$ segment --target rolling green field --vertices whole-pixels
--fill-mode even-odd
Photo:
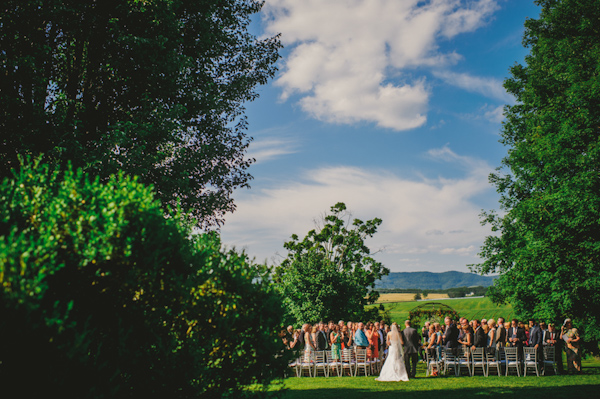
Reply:
[[[285,379],[283,383],[286,390],[283,395],[283,399],[302,399],[315,397],[321,399],[339,398],[350,399],[361,399],[373,397],[380,399],[404,398],[427,399],[440,397],[445,399],[484,398],[518,398],[536,399],[581,397],[582,398],[594,398],[599,396],[600,388],[600,360],[591,359],[583,361],[583,375],[558,375],[517,377],[519,376],[492,376],[486,377],[479,375],[472,377],[467,376],[455,377],[425,377],[425,367],[420,363],[417,370],[417,378],[407,382],[377,382],[374,376],[364,377],[319,377],[315,378],[305,377],[300,378],[294,377]]]
[[[407,319],[409,311],[414,308],[425,303],[436,302],[442,303],[451,307],[457,311],[461,316],[469,319],[473,319],[492,318],[496,319],[500,316],[504,317],[506,320],[510,320],[514,315],[514,311],[511,305],[496,306],[488,297],[483,298],[473,298],[453,299],[441,300],[419,301],[410,301],[390,303],[384,303],[385,308],[390,312],[392,321],[400,323]]]

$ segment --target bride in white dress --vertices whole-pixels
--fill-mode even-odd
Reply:
[[[396,323],[393,322],[391,332],[387,335],[387,340],[389,348],[387,357],[384,364],[379,377],[375,379],[378,381],[408,381],[409,378],[405,367],[402,337],[397,327]]]

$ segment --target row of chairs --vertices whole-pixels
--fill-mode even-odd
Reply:
[[[333,359],[331,350],[323,351],[312,351],[310,354],[304,353],[288,366],[294,370],[297,377],[301,377],[307,374],[309,377],[315,377],[321,374],[328,378],[334,371],[337,376],[343,376],[347,370],[349,376],[356,376],[360,373],[366,376],[379,373],[383,360],[382,356],[371,360],[367,355],[367,350],[363,348],[347,348],[340,351],[340,359]]]
[[[461,375],[462,370],[465,368],[470,376],[474,376],[478,368],[485,377],[489,376],[490,369],[496,369],[498,377],[503,373],[507,376],[511,370],[514,370],[519,377],[522,371],[525,377],[529,370],[535,371],[536,375],[544,374],[549,367],[553,368],[556,375],[556,367],[555,352],[553,347],[544,347],[544,356],[543,361],[540,361],[537,349],[532,347],[522,347],[522,356],[517,347],[506,347],[499,350],[492,354],[488,353],[484,348],[476,348],[472,350],[468,348],[459,348],[455,349],[441,348],[439,352],[434,355],[428,351],[426,354],[426,376],[432,375],[434,368],[447,374],[452,370],[456,376]]]

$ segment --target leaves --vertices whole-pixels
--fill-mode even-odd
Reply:
[[[323,217],[321,226],[309,232],[301,242],[295,233],[284,246],[289,252],[287,257],[275,270],[274,280],[284,299],[286,308],[293,319],[299,323],[312,322],[325,319],[345,319],[349,317],[362,318],[365,314],[365,305],[374,303],[379,296],[375,290],[375,282],[390,271],[370,256],[370,250],[364,241],[375,234],[378,226],[382,223],[381,219],[375,219],[364,222],[354,218],[350,227],[350,215],[346,213],[346,204],[338,203],[331,207],[331,213]]]
[[[565,317],[573,317],[588,343],[600,340],[597,317],[600,313],[600,253],[597,239],[600,235],[600,48],[600,3],[590,0],[539,0],[542,9],[539,19],[527,19],[523,44],[531,49],[525,64],[511,67],[511,77],[505,81],[505,88],[517,98],[516,104],[505,108],[506,121],[503,127],[501,142],[509,147],[509,152],[502,162],[508,174],[497,173],[489,177],[501,195],[500,207],[506,211],[504,215],[484,214],[482,219],[500,234],[486,238],[481,254],[484,262],[473,269],[482,273],[501,273],[489,295],[497,302],[509,301],[521,317],[534,317],[562,323]]]
[[[111,6],[92,0],[64,1],[10,0],[3,3],[0,31],[0,104],[0,178],[11,176],[11,169],[19,166],[18,155],[44,155],[44,161],[65,165],[69,162],[106,181],[110,175],[120,171],[139,176],[141,183],[152,184],[166,211],[177,204],[203,228],[222,224],[224,214],[236,209],[230,194],[238,187],[247,187],[251,177],[247,170],[253,160],[244,156],[250,140],[246,136],[247,123],[243,116],[244,103],[257,97],[256,86],[267,82],[274,74],[280,43],[278,37],[259,39],[248,33],[249,17],[260,10],[262,3],[252,0],[123,1]]]
[[[52,393],[75,397],[217,397],[244,392],[249,385],[258,384],[258,396],[286,365],[286,357],[277,357],[281,343],[278,337],[282,314],[281,301],[269,279],[270,270],[263,265],[255,265],[243,254],[223,251],[217,234],[192,235],[178,217],[165,218],[161,206],[150,189],[122,173],[111,176],[103,184],[98,178],[90,179],[82,169],[60,169],[43,164],[25,162],[12,179],[5,179],[0,186],[0,274],[0,349],[3,365],[3,389],[7,392],[21,392],[26,386],[29,393]]]

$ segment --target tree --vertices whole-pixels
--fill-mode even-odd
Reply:
[[[417,301],[422,299],[422,296],[420,291],[417,291],[414,296],[414,300]]]
[[[278,337],[283,311],[279,296],[275,293],[266,266],[252,264],[244,254],[222,250],[217,234],[193,235],[175,217],[165,218],[159,202],[155,200],[151,190],[130,177],[121,174],[110,176],[106,182],[88,178],[82,169],[60,169],[46,165],[25,163],[14,177],[0,183],[0,339],[2,367],[0,375],[3,392],[10,397],[30,397],[129,398],[188,398],[247,397],[264,392],[271,381],[279,377],[288,362],[280,353],[282,345]]]
[[[542,7],[539,18],[525,21],[524,45],[530,49],[525,65],[516,65],[511,68],[511,77],[506,80],[504,86],[517,100],[514,106],[506,106],[501,142],[510,148],[502,163],[510,172],[504,175],[499,172],[491,175],[490,179],[501,195],[500,204],[505,214],[485,213],[483,223],[490,223],[495,234],[486,238],[481,254],[484,262],[472,268],[482,274],[502,273],[488,292],[493,300],[510,302],[521,317],[533,317],[560,322],[571,316],[587,342],[597,342],[600,336],[600,166],[600,3],[594,0],[539,0],[535,2]]]
[[[376,281],[390,271],[370,256],[370,250],[364,241],[375,234],[382,221],[377,218],[364,222],[358,219],[354,219],[350,228],[350,216],[346,211],[346,204],[338,203],[331,207],[331,213],[323,217],[323,225],[310,231],[302,241],[294,234],[291,241],[285,243],[284,247],[288,250],[288,257],[275,269],[274,280],[283,299],[290,318],[299,323],[312,322],[328,319],[350,319],[358,320],[371,315],[364,310],[366,305],[374,303],[380,294],[374,290]]]
[[[255,88],[273,76],[280,46],[278,37],[258,40],[247,31],[251,15],[259,11],[263,3],[253,0],[189,0],[127,1],[107,3],[90,0],[8,0],[3,2],[0,31],[0,178],[11,176],[11,169],[19,166],[18,155],[44,154],[44,160],[64,165],[68,162],[106,180],[110,175],[120,171],[139,176],[141,183],[151,184],[166,210],[177,203],[204,227],[219,225],[225,213],[235,210],[231,194],[235,188],[247,186],[251,176],[246,172],[252,161],[244,156],[248,143],[243,104],[258,97]]]

